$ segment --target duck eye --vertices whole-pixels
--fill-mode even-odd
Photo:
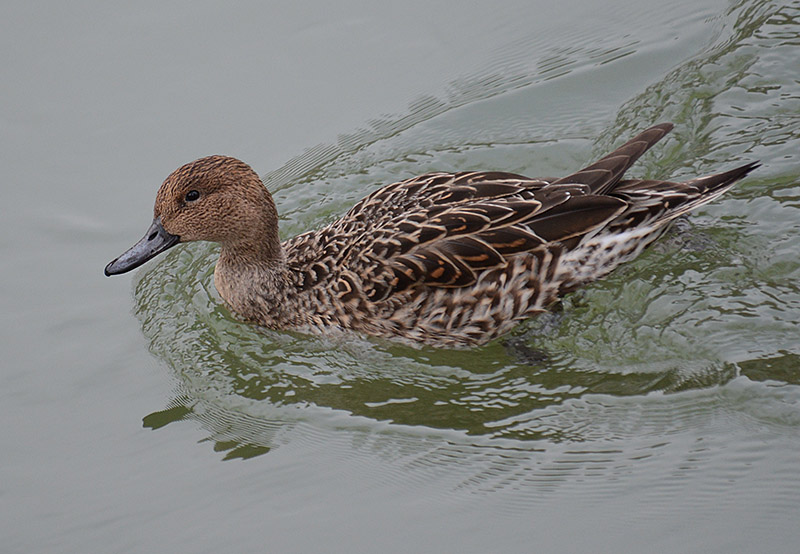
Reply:
[[[186,201],[191,202],[197,200],[200,196],[200,195],[199,191],[195,190],[191,190],[186,194],[185,199]]]

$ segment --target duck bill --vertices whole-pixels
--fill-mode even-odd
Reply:
[[[163,227],[158,216],[153,221],[143,238],[128,250],[107,265],[104,271],[106,276],[116,275],[128,272],[138,267],[162,252],[167,250],[179,242],[180,238],[167,232]]]

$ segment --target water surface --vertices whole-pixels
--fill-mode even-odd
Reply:
[[[3,146],[6,197],[1,245],[8,269],[3,274],[3,448],[0,455],[0,535],[7,552],[430,551],[495,552],[795,552],[798,538],[800,426],[800,170],[800,7],[776,2],[658,2],[558,3],[509,2],[473,7],[447,2],[377,6],[360,2],[283,7],[176,2],[113,7],[88,1],[61,7],[12,2],[3,24]],[[684,178],[760,159],[764,166],[721,199],[690,217],[632,264],[565,300],[557,313],[524,324],[505,339],[468,351],[418,349],[357,337],[335,340],[256,329],[233,318],[213,287],[214,245],[181,246],[127,278],[103,279],[102,266],[145,232],[157,186],[172,169],[194,158],[216,152],[239,156],[256,167],[275,196],[285,237],[326,224],[380,185],[434,170],[496,169],[536,176],[563,175],[660,120],[675,122],[675,130],[630,172],[636,176]]]

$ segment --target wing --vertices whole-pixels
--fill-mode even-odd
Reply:
[[[623,210],[627,204],[621,199],[591,194],[587,186],[580,184],[551,185],[547,182],[504,173],[461,173],[457,174],[430,174],[386,187],[367,197],[334,225],[339,235],[352,237],[344,251],[339,251],[340,269],[353,273],[361,283],[357,285],[373,303],[384,300],[394,294],[420,284],[437,287],[464,287],[475,283],[481,272],[506,265],[509,256],[544,248],[552,242],[567,243],[599,228]]]
[[[375,238],[391,242],[391,237],[403,218],[420,221],[461,203],[486,198],[504,198],[546,186],[548,181],[528,178],[517,174],[501,172],[470,172],[450,173],[439,172],[426,174],[382,187],[362,199],[340,219],[321,229],[301,234],[285,241],[283,246],[295,272],[303,274],[301,288],[311,287],[329,278],[333,274],[356,262],[361,253],[365,256],[375,256],[376,263],[382,260],[377,254],[381,249]]]

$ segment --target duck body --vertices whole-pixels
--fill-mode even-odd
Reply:
[[[244,319],[269,328],[321,333],[349,330],[414,344],[441,347],[462,347],[482,344],[507,332],[519,322],[541,312],[566,293],[602,277],[622,263],[632,259],[661,234],[675,218],[718,197],[758,165],[749,164],[730,171],[684,182],[621,179],[636,159],[672,129],[671,123],[651,127],[597,162],[576,173],[557,180],[534,179],[503,172],[431,173],[386,186],[362,199],[340,219],[323,228],[279,242],[277,231],[277,212],[269,193],[249,166],[231,157],[212,156],[187,164],[168,177],[157,194],[153,226],[139,243],[106,267],[106,275],[126,272],[175,244],[192,240],[212,240],[222,245],[215,271],[215,287],[232,310]]]

